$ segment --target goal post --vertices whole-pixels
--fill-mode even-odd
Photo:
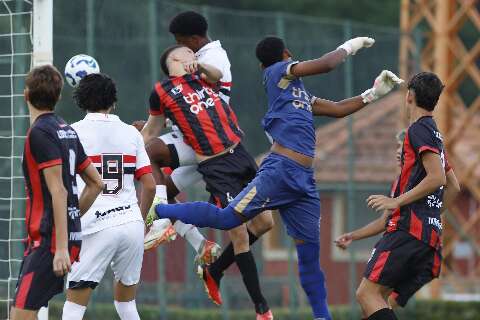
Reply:
[[[34,67],[46,64],[52,64],[53,60],[53,0],[33,0],[33,49],[32,64]]]

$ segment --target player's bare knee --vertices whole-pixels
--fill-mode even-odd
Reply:
[[[151,161],[156,163],[159,167],[166,167],[170,166],[171,158],[170,151],[168,147],[161,139],[157,138],[152,138],[145,146],[146,150],[149,157]]]
[[[249,237],[245,225],[240,226],[233,229],[229,230],[229,235],[230,237],[236,254],[243,252],[245,252],[249,250]]]
[[[249,226],[249,229],[258,237],[264,234],[273,228],[274,224],[273,216],[272,215],[271,211],[266,211],[260,214],[252,220]]]

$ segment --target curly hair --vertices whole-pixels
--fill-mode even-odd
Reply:
[[[208,25],[207,21],[204,16],[196,12],[192,11],[186,11],[177,15],[172,19],[170,23],[169,28],[170,33],[185,36],[191,36],[196,35],[205,37],[208,29]]]
[[[281,38],[274,36],[267,36],[258,43],[256,47],[256,56],[261,63],[266,68],[280,61],[282,61],[283,57],[283,53],[286,47],[284,42]]]
[[[91,112],[96,112],[102,110],[106,110],[113,106],[117,100],[117,92],[115,83],[108,75],[100,73],[96,73],[94,74],[90,74],[81,79],[78,86],[73,93],[73,99],[79,108]]]

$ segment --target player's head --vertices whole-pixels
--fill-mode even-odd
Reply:
[[[170,76],[176,76],[181,75],[185,73],[182,63],[194,60],[195,58],[194,52],[189,48],[183,45],[175,45],[166,49],[163,53],[160,59],[161,68],[165,75]]]
[[[406,131],[405,129],[401,129],[396,135],[396,141],[397,143],[396,156],[397,163],[400,167],[401,165],[401,157],[403,146],[404,138],[405,140]]]
[[[185,11],[175,16],[171,21],[169,26],[169,30],[174,36],[178,44],[186,46],[195,52],[205,45],[205,41],[208,41],[207,35],[208,25],[207,20],[200,14],[196,12],[192,11]]]
[[[25,81],[24,97],[28,104],[38,110],[45,111],[53,111],[57,102],[60,98],[63,85],[63,78],[59,71],[53,65],[44,65],[32,69],[28,74]]]
[[[286,47],[284,42],[281,38],[274,36],[267,36],[258,43],[256,47],[256,56],[260,62],[262,67],[266,68],[278,62],[291,58],[292,55]]]
[[[412,77],[408,84],[407,100],[408,104],[417,106],[430,112],[433,111],[436,105],[443,90],[444,86],[443,84],[436,74],[429,72],[420,72]]]
[[[73,94],[73,98],[78,107],[87,112],[92,112],[107,111],[114,107],[114,106],[117,101],[117,92],[115,83],[108,75],[100,73],[93,73],[95,74],[90,74],[83,77]]]

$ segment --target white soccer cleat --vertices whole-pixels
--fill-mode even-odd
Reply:
[[[169,242],[175,240],[177,235],[174,227],[169,219],[158,219],[153,222],[150,228],[149,232],[145,235],[144,242],[144,250],[146,251],[156,247],[165,242]]]

